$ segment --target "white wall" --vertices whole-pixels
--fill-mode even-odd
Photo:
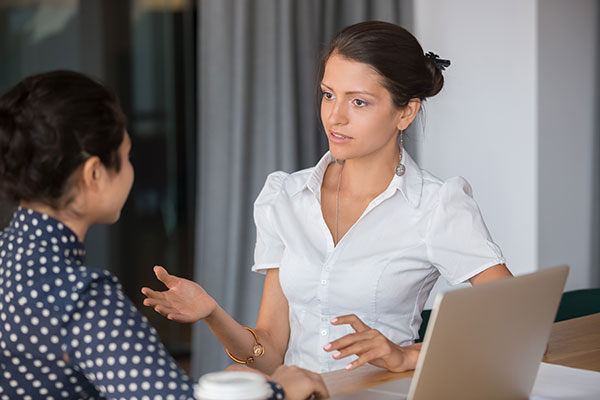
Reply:
[[[598,108],[596,97],[598,91],[597,36],[598,0],[563,1],[559,0],[545,0],[539,2],[538,30],[539,34],[539,159],[539,265],[544,268],[563,263],[569,264],[571,268],[566,290],[590,286],[591,268],[600,268],[600,262],[592,257],[592,208],[599,205],[593,203],[594,183],[594,171],[600,171],[598,156],[594,152],[595,137],[597,133],[595,112]]]
[[[446,82],[443,92],[426,104],[424,136],[419,140],[417,157],[421,166],[443,179],[462,174],[471,184],[477,201],[494,239],[502,248],[511,271],[518,275],[561,263],[570,263],[573,267],[567,289],[589,286],[591,214],[592,140],[594,132],[593,101],[596,88],[590,80],[595,70],[595,52],[596,0],[561,1],[511,0],[418,0],[414,2],[415,34],[424,48],[452,61],[452,66],[445,72]],[[574,94],[584,95],[574,102]]]

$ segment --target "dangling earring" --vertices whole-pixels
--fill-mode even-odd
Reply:
[[[403,176],[405,173],[406,169],[404,165],[402,164],[403,152],[403,132],[401,129],[400,134],[400,145],[399,162],[395,170],[395,174],[398,176]]]

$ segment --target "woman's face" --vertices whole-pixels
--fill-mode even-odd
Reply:
[[[134,170],[129,158],[129,154],[131,147],[131,140],[126,130],[118,150],[119,155],[121,162],[121,167],[118,172],[111,170],[107,170],[108,174],[109,183],[106,187],[103,202],[105,206],[101,216],[101,221],[97,222],[108,223],[114,223],[119,219],[122,208],[128,196],[134,180]]]
[[[334,53],[329,59],[326,64],[323,78],[321,82],[322,97],[321,106],[321,118],[329,143],[330,151],[335,158],[344,160],[375,155],[385,149],[390,150],[390,146],[397,146],[397,136],[400,126],[402,111],[393,104],[390,93],[383,85],[381,75],[368,65],[348,59]]]

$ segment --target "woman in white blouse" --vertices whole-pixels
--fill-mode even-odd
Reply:
[[[330,150],[315,167],[290,174],[277,172],[270,175],[255,203],[255,219],[257,230],[254,271],[267,272],[256,330],[239,325],[196,283],[170,275],[161,267],[155,267],[156,276],[170,289],[162,293],[144,287],[145,304],[171,319],[187,322],[203,319],[234,359],[269,373],[280,364],[293,364],[318,372],[343,368],[352,369],[368,363],[397,372],[415,368],[420,346],[416,344],[423,306],[437,278],[442,275],[454,284],[469,281],[474,284],[510,276],[500,249],[492,241],[466,181],[459,177],[443,182],[420,168],[402,148],[402,134],[417,116],[423,100],[438,93],[443,85],[442,71],[450,64],[433,53],[425,54],[416,39],[403,28],[385,22],[364,22],[346,28],[335,37],[322,59],[320,67],[321,117]]]

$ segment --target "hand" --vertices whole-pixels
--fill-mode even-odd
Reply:
[[[315,399],[325,399],[330,397],[324,382],[319,374],[294,366],[290,366],[280,365],[270,377],[271,381],[278,383],[282,386],[285,392],[285,396],[286,400],[303,400],[308,398],[313,394]]]
[[[141,291],[147,298],[143,300],[143,305],[152,307],[159,313],[171,320],[175,320],[181,322],[195,322],[211,315],[217,307],[216,301],[210,296],[206,292],[201,286],[194,282],[189,280],[171,275],[162,266],[155,266],[154,269],[156,276],[168,289],[167,291],[155,291],[146,287],[142,288]]]
[[[329,397],[327,389],[320,375],[296,366],[290,366],[280,365],[270,377],[258,370],[237,364],[226,367],[225,371],[253,372],[263,376],[268,380],[280,384],[283,388],[285,392],[286,400],[303,400],[314,394],[316,399],[325,399]]]
[[[358,359],[347,365],[346,369],[351,370],[367,363],[380,367],[385,368],[393,372],[401,372],[415,368],[421,346],[421,343],[405,347],[401,347],[387,339],[384,335],[376,329],[372,329],[361,321],[355,314],[350,315],[346,315],[335,318],[330,322],[334,325],[350,324],[357,333],[349,334],[324,346],[324,350],[328,352],[335,351],[332,358],[339,359],[352,355],[357,355]]]

